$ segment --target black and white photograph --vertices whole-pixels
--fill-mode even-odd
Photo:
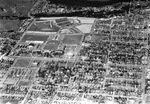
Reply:
[[[150,104],[150,0],[0,0],[0,104]]]

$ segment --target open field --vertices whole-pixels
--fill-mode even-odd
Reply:
[[[33,23],[29,29],[27,30],[30,31],[36,31],[49,32],[58,32],[60,28],[52,22],[48,22],[50,21],[46,22],[39,22]]]
[[[60,34],[73,34],[73,32],[69,29],[62,29],[61,31],[60,29]]]
[[[17,60],[14,66],[15,67],[27,67],[29,64],[31,60],[32,59],[27,59],[21,58]]]
[[[32,81],[20,81],[18,85],[21,86],[29,86],[31,82]]]
[[[37,41],[46,42],[49,37],[50,36],[44,35],[46,36],[42,35],[25,35],[22,40],[22,42],[33,41]]]
[[[5,99],[0,99],[0,104],[19,104],[19,100],[13,100],[7,99],[3,100]]]
[[[74,33],[80,33],[80,31],[76,28],[70,28],[70,32],[71,31]]]
[[[58,48],[58,46],[56,45],[46,45],[44,48],[44,50],[51,50],[49,51],[53,50],[57,50]]]
[[[65,35],[64,39],[62,41],[63,44],[69,44],[67,45],[74,44],[79,44],[81,40],[83,35]]]
[[[18,20],[8,20],[2,19],[4,20],[0,20],[0,31],[14,30],[18,29],[20,21]]]
[[[0,0],[0,3],[4,5],[3,6],[7,11],[5,15],[18,15],[19,14],[20,15],[27,16],[28,13],[33,6],[37,0]]]
[[[48,42],[47,43],[44,48],[46,50],[56,50],[57,49],[59,44],[60,44],[60,41],[54,40],[52,40]]]
[[[24,17],[22,16],[27,17],[27,15],[30,10],[33,6],[37,0],[0,0],[0,8],[4,8],[6,12],[2,12],[1,11],[0,16],[4,17],[2,16],[6,17],[4,16],[8,17],[6,16],[10,17],[9,16],[11,17],[12,16]],[[7,19],[9,20],[7,20],[4,19],[0,20],[0,31],[16,30],[17,30],[20,24],[20,22],[18,19],[12,20]]]
[[[54,45],[59,45],[60,43],[60,41],[56,40],[51,40],[47,42],[47,44]]]
[[[64,21],[66,22],[58,23],[56,24],[60,26],[62,27],[69,26],[73,24],[69,21]]]
[[[80,22],[84,24],[85,23],[89,24],[93,24],[95,20],[95,18],[90,18],[78,17],[78,20],[82,21]]]
[[[92,24],[84,24],[82,25],[77,26],[75,27],[81,31],[81,32],[86,33],[90,33],[91,32]]]

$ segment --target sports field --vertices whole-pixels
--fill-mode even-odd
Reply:
[[[53,50],[57,50],[58,46],[60,43],[61,42],[56,40],[52,40],[48,42],[47,42],[46,46],[45,44],[44,50],[51,50],[49,51]]]
[[[81,38],[82,40],[83,35],[65,35],[64,39],[62,41],[63,44],[71,45],[69,44],[73,45],[71,44],[76,44],[76,45],[80,44]]]
[[[45,42],[46,42],[49,37],[50,36],[44,35],[25,35],[22,40],[21,42],[34,41],[40,41],[44,43]]]

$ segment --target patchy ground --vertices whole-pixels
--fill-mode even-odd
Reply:
[[[0,0],[0,5],[1,3],[0,7],[4,8],[6,11],[6,13],[2,15],[4,16],[7,15],[5,16],[17,15],[21,15],[26,16],[27,14],[30,10],[34,4],[37,0]]]
[[[22,16],[26,17],[28,13],[33,6],[37,0],[0,0],[0,17],[8,17],[15,16],[24,17]],[[17,18],[17,20],[0,19],[0,31],[15,30],[18,28],[20,22]]]
[[[4,20],[0,20],[0,31],[14,30],[18,29],[20,21],[21,20],[16,19],[18,20],[8,20],[2,19]]]

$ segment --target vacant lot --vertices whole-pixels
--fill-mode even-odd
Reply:
[[[29,64],[31,60],[32,59],[27,59],[21,58],[23,59],[18,59],[14,66],[15,67],[27,67]]]
[[[46,36],[42,35],[25,35],[22,40],[22,42],[31,41],[39,41],[46,42],[49,36],[45,35]]]
[[[82,38],[83,35],[65,35],[64,39],[62,41],[63,44],[69,44],[67,45],[72,44],[70,45],[75,44],[77,45],[81,43],[80,42]]]

